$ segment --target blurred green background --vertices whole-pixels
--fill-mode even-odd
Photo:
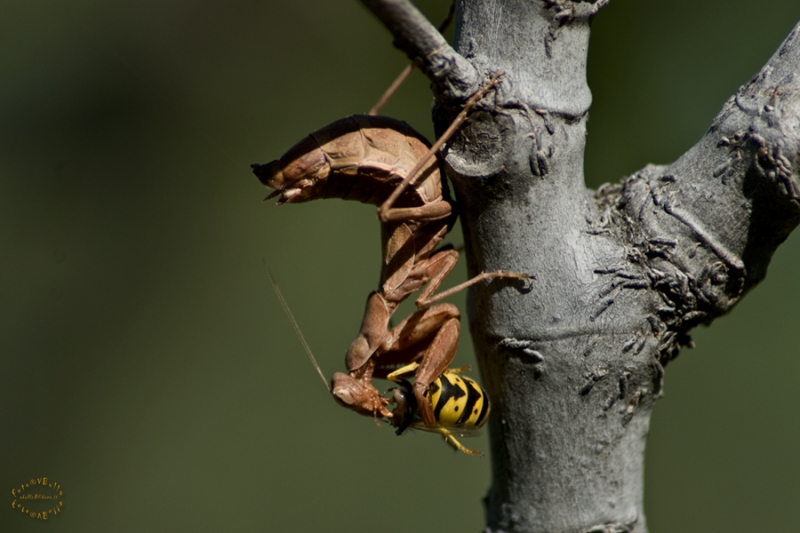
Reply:
[[[248,164],[272,160],[307,133],[348,113],[365,112],[406,63],[385,29],[354,0],[104,1],[5,0],[0,7],[0,489],[0,531],[117,532],[166,531],[479,531],[484,521],[480,500],[489,486],[489,461],[453,454],[436,437],[418,433],[400,437],[336,406],[315,374],[269,286],[264,263],[272,268],[326,374],[342,369],[344,351],[357,332],[365,297],[378,281],[379,237],[372,207],[336,201],[282,207],[260,202],[266,191],[249,172]],[[800,260],[800,235],[793,235],[775,255],[768,278],[728,316],[694,334],[696,345],[667,368],[666,393],[653,414],[646,469],[646,511],[651,532],[765,531],[795,533],[800,522],[800,400],[794,391],[800,371],[799,282],[791,266]],[[728,96],[757,72],[800,18],[798,0],[656,1],[613,0],[594,22],[588,78],[593,94],[586,169],[591,187],[626,176],[649,162],[669,163],[699,139]],[[40,475],[60,482],[65,492],[63,512],[46,523],[13,512],[11,488]],[[383,112],[404,119],[430,137],[430,96],[425,79],[417,72]],[[419,2],[432,20],[442,19],[448,0]],[[474,361],[467,334],[456,362],[461,365]],[[467,444],[487,451],[486,436]],[[463,262],[451,279],[465,279]]]

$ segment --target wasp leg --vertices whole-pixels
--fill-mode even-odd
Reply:
[[[451,368],[447,370],[448,373],[455,374],[471,371],[472,367],[469,365],[465,366],[456,368]]]
[[[452,433],[445,428],[440,427],[435,430],[442,435],[446,443],[454,449],[470,455],[474,455],[483,456],[483,453],[479,451],[469,449],[462,445],[455,437]]]
[[[395,382],[401,382],[400,376],[414,372],[419,366],[419,364],[415,362],[407,365],[392,372],[386,376],[386,379]]]

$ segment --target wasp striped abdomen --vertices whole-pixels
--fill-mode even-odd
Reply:
[[[437,422],[443,426],[450,427],[478,428],[482,426],[488,416],[490,408],[488,397],[480,386],[473,380],[465,376],[463,377],[451,372],[446,372],[432,383],[426,397],[430,400]]]

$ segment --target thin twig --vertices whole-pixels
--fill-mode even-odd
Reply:
[[[479,74],[473,65],[450,46],[442,35],[409,0],[362,0],[363,4],[382,22],[393,35],[395,45],[404,52],[422,71],[430,79],[437,94],[447,100],[463,101],[470,95],[474,93],[479,83]]]
[[[380,110],[388,101],[391,97],[410,74],[414,67],[414,63],[410,62],[403,70],[389,87],[383,94],[375,105],[370,110],[368,114],[373,116],[378,114]],[[441,33],[443,33],[452,21],[455,11],[455,0],[452,0],[448,13],[443,21],[437,29]]]

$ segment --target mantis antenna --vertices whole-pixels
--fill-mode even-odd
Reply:
[[[268,268],[266,268],[269,279],[273,289],[283,309],[290,321],[301,343],[321,378],[326,388],[331,392],[331,388],[303,335],[297,322],[283,296],[281,291]]]

